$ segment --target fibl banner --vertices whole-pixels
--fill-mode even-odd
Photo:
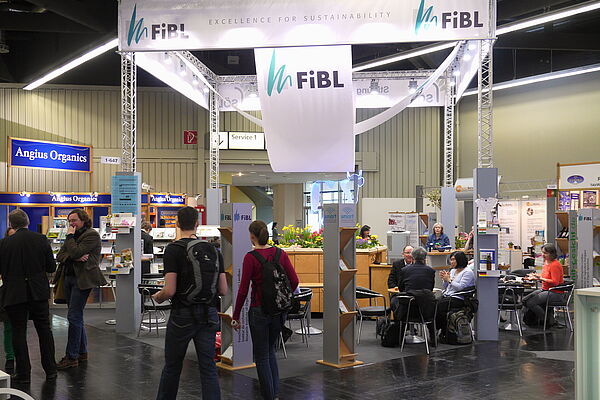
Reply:
[[[353,99],[351,46],[323,46],[322,47],[278,48],[255,49],[255,56],[259,96],[261,105],[263,127],[265,132],[267,148],[272,169],[276,172],[345,172],[354,170],[355,139],[353,132],[355,117]]]

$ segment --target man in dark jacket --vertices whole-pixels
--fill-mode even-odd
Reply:
[[[144,221],[141,226],[141,235],[143,243],[143,254],[154,254],[153,238],[150,234],[152,229],[152,225],[148,221]],[[151,259],[146,259],[142,257],[141,265],[142,267],[142,275],[151,273]]]
[[[18,383],[30,383],[31,366],[28,351],[26,331],[28,319],[33,320],[39,339],[42,366],[46,373],[47,380],[56,380],[57,372],[55,357],[55,346],[50,324],[49,307],[50,290],[47,274],[56,271],[56,265],[51,248],[45,236],[28,230],[29,218],[23,210],[14,210],[9,215],[10,226],[17,231],[11,236],[6,238],[0,242],[0,273],[2,277],[3,283],[0,293],[1,304],[5,309],[12,325],[13,333],[13,343],[16,361],[16,373],[11,380]]]
[[[101,255],[101,241],[99,233],[93,229],[91,219],[83,209],[75,209],[68,214],[69,227],[65,241],[57,256],[57,260],[62,264],[64,276],[64,288],[68,306],[67,318],[69,323],[66,354],[57,366],[59,370],[76,367],[83,361],[88,361],[87,344],[87,338],[85,330],[83,313],[89,294],[93,288],[106,285],[106,281],[99,267]]]
[[[407,245],[403,250],[403,259],[394,261],[388,278],[388,288],[394,288],[399,286],[400,278],[400,271],[406,266],[411,264],[415,261],[412,256],[413,247],[411,245]]]
[[[414,297],[413,303],[418,304],[426,319],[432,319],[435,299],[432,292],[435,282],[435,272],[431,267],[426,265],[427,251],[421,247],[412,250],[412,255],[414,263],[405,267],[400,270],[398,286],[400,294],[406,294]],[[397,297],[393,297],[391,304],[395,319],[403,321],[406,317],[409,303]],[[433,328],[433,324],[430,324],[430,335],[432,339],[434,334]],[[431,340],[433,346],[434,340]]]

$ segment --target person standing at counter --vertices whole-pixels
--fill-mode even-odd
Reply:
[[[564,282],[564,274],[562,265],[557,260],[557,252],[556,247],[549,243],[542,246],[542,253],[544,260],[544,265],[541,274],[537,273],[528,274],[524,279],[529,280],[536,280],[542,282],[542,289],[536,290],[523,298],[523,303],[526,308],[534,312],[539,320],[543,322],[545,315],[545,304],[550,296],[550,302],[557,301],[563,301],[563,291],[552,291],[550,288],[560,285]],[[553,313],[549,313],[547,317],[547,326],[551,326],[556,324],[554,318]]]
[[[427,245],[428,249],[437,250],[442,250],[450,247],[450,241],[448,237],[444,232],[443,224],[439,223],[435,223],[433,227],[433,234],[429,235]]]
[[[154,254],[153,238],[150,233],[152,229],[152,225],[148,221],[144,221],[141,226],[141,235],[143,243],[143,254]],[[151,274],[151,260],[142,259],[141,263],[142,269],[142,274]]]
[[[263,290],[263,263],[274,260],[279,256],[278,264],[284,269],[293,292],[299,285],[299,280],[294,268],[289,259],[287,253],[279,248],[268,245],[269,234],[266,224],[262,221],[253,221],[249,227],[250,239],[255,249],[246,255],[243,262],[242,277],[239,287],[232,320],[232,327],[237,330],[240,326],[239,322],[240,314],[248,293],[250,282],[252,282],[251,304],[248,313],[248,319],[252,339],[253,351],[259,381],[263,398],[267,400],[277,399],[279,395],[279,376],[275,346],[286,318],[286,312],[272,315],[265,312],[261,305],[261,301]]]
[[[455,293],[459,292],[467,288],[475,285],[475,276],[473,271],[467,267],[468,261],[466,254],[461,251],[455,251],[450,256],[450,260],[451,268],[450,272],[446,271],[440,271],[439,275],[443,282],[444,290],[438,302],[436,321],[437,328],[442,330],[442,337],[445,337],[447,325],[447,314],[450,309],[456,309],[464,307],[464,297],[455,295]]]
[[[58,364],[57,369],[62,370],[79,366],[79,362],[88,361],[87,338],[84,323],[84,310],[87,300],[92,288],[106,285],[107,283],[99,267],[101,256],[101,239],[99,233],[92,228],[92,221],[86,212],[82,209],[73,209],[67,217],[69,225],[65,241],[56,257],[57,261],[62,264],[64,277],[64,291],[68,307],[67,317],[69,324],[66,354]]]
[[[367,225],[363,225],[360,230],[359,235],[360,238],[363,239],[370,239],[370,235],[371,227]]]
[[[394,261],[388,278],[388,288],[394,288],[399,286],[400,276],[400,272],[405,266],[410,265],[414,262],[414,258],[412,256],[413,247],[410,245],[406,245],[403,250],[403,259]]]
[[[0,303],[5,309],[12,326],[12,343],[14,347],[16,362],[16,375],[12,376],[12,381],[18,383],[29,383],[31,379],[31,366],[27,342],[27,329],[28,319],[32,319],[38,335],[42,366],[46,374],[46,380],[55,380],[57,376],[57,368],[55,358],[55,345],[50,322],[49,307],[50,289],[47,274],[56,271],[56,265],[50,244],[45,236],[27,229],[29,225],[29,218],[23,210],[13,210],[9,215],[9,223],[16,233],[0,241],[0,273],[4,282],[0,292]]]

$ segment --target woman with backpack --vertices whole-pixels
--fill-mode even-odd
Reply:
[[[275,346],[286,318],[286,312],[278,309],[276,304],[272,304],[274,292],[279,291],[294,291],[300,282],[286,252],[276,247],[268,245],[269,233],[266,224],[262,221],[253,221],[249,227],[250,237],[254,250],[246,254],[243,263],[242,276],[237,295],[232,321],[232,327],[237,330],[240,326],[239,322],[240,314],[248,293],[250,282],[252,282],[251,304],[248,313],[248,319],[253,345],[253,351],[263,399],[272,400],[278,398],[279,392],[279,375],[275,351]],[[288,288],[274,287],[273,282],[281,282],[276,277],[264,275],[268,273],[275,276],[275,271],[283,271],[289,282]]]

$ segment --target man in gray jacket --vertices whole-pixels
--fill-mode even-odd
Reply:
[[[66,355],[56,366],[60,370],[77,367],[79,363],[88,359],[87,348],[87,338],[84,325],[83,312],[92,288],[105,285],[106,281],[99,267],[101,255],[101,239],[97,231],[93,230],[90,218],[83,209],[74,209],[68,216],[69,226],[64,244],[57,255],[57,259],[61,264],[62,272],[64,276],[64,290],[68,306],[67,318],[69,323]]]

